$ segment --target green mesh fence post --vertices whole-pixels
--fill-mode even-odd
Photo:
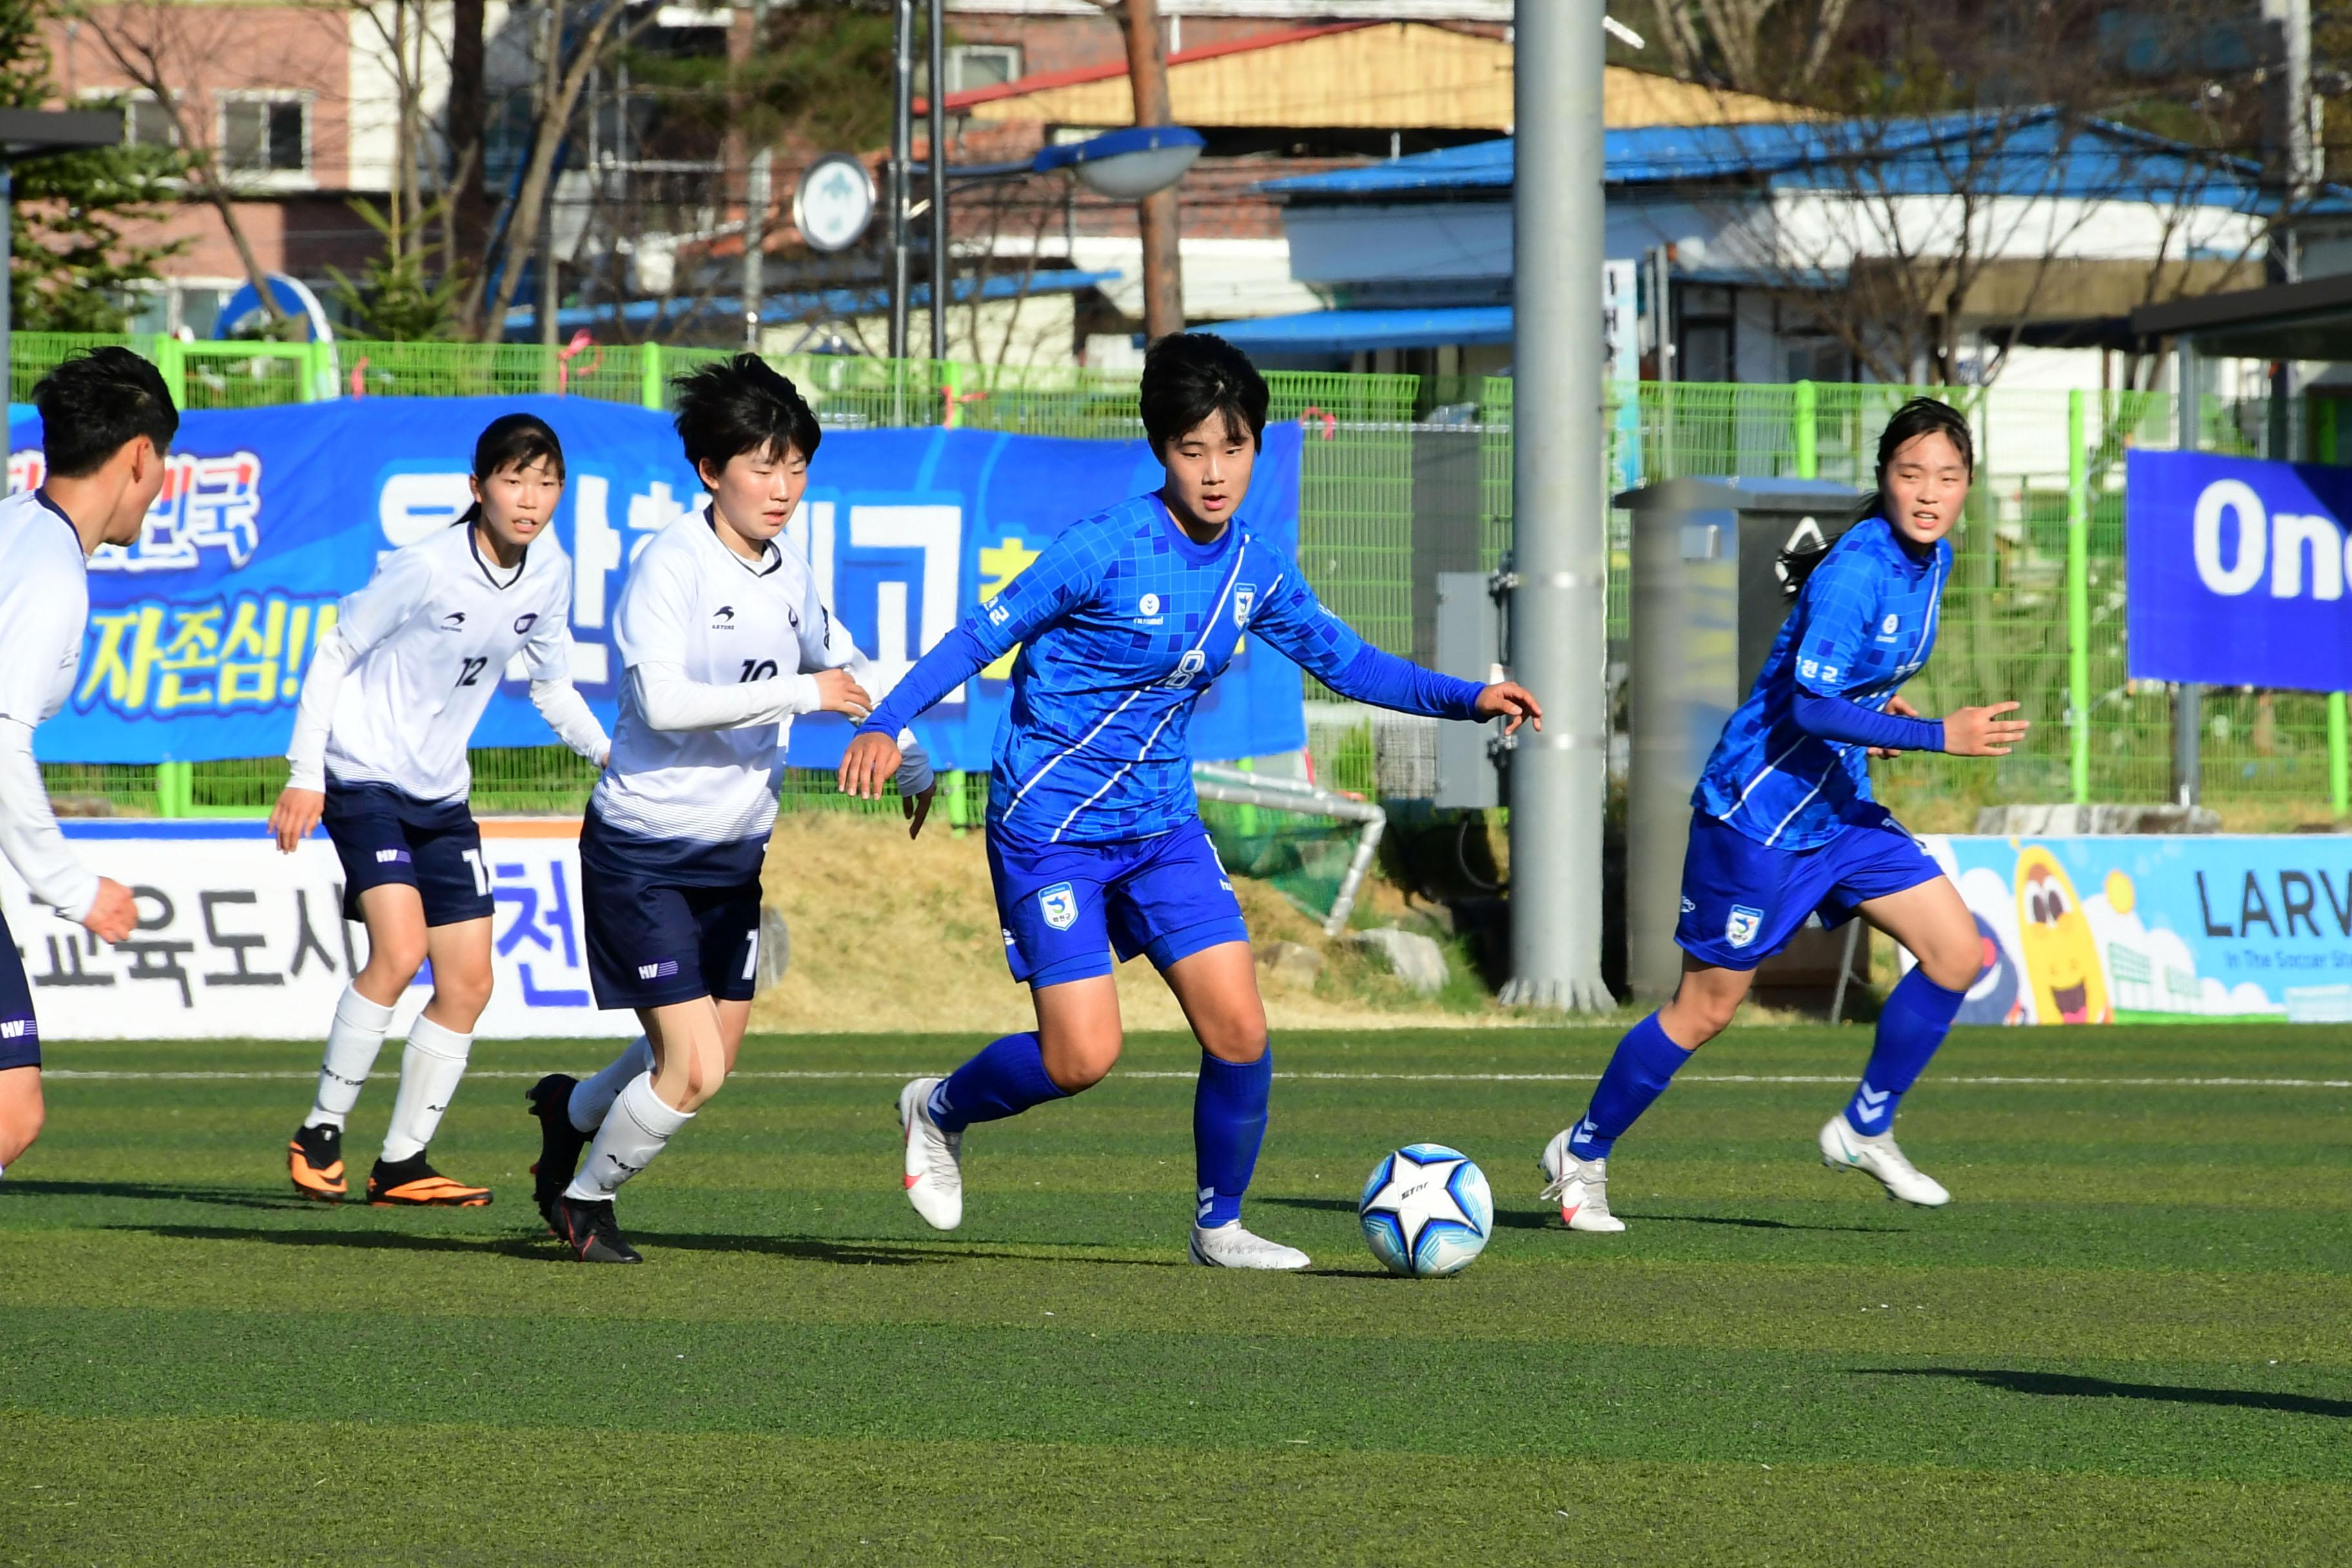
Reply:
[[[185,360],[182,345],[178,340],[166,332],[153,335],[150,357],[157,366],[176,407],[184,410],[186,406]]]
[[[300,344],[302,352],[298,363],[297,402],[307,404],[320,401],[328,373],[327,342],[320,341]]]
[[[1814,383],[1805,379],[1795,384],[1793,426],[1796,478],[1809,479],[1818,479],[1817,389]]]
[[[959,837],[967,825],[967,815],[965,796],[965,775],[962,770],[948,770],[940,774],[939,784],[950,829]]]
[[[2333,817],[2340,820],[2352,815],[2352,755],[2347,755],[2347,716],[2346,693],[2335,692],[2327,695],[2326,709],[2329,787]]]
[[[155,785],[158,815],[167,818],[180,818],[187,816],[193,801],[193,763],[164,762],[156,765]]]
[[[2075,805],[2089,803],[2090,712],[2089,642],[2089,513],[2084,393],[2077,389],[2068,394],[2067,434],[2068,448],[2066,574],[2071,787]]]
[[[641,401],[644,407],[659,412],[666,405],[663,357],[663,345],[649,342],[641,348]]]

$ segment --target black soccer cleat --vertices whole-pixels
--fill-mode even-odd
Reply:
[[[573,1178],[581,1152],[592,1139],[573,1127],[568,1114],[568,1100],[578,1081],[569,1075],[551,1072],[526,1092],[531,1113],[541,1123],[541,1154],[533,1167],[535,1201],[551,1231],[561,1238],[562,1232],[556,1225],[551,1206]]]
[[[299,1127],[289,1144],[289,1174],[297,1192],[303,1196],[327,1203],[341,1204],[348,1194],[344,1165],[341,1149],[341,1129],[326,1125]]]
[[[552,1226],[579,1262],[636,1264],[644,1259],[618,1231],[612,1200],[587,1201],[559,1194],[551,1205]]]

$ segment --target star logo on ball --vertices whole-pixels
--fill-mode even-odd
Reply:
[[[1382,1262],[1396,1272],[1425,1275],[1450,1273],[1467,1264],[1483,1247],[1491,1223],[1492,1207],[1484,1175],[1461,1152],[1441,1145],[1420,1142],[1394,1152],[1376,1169],[1360,1204],[1360,1215],[1368,1243]]]

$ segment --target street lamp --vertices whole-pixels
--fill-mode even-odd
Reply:
[[[1206,143],[1199,131],[1179,126],[1149,126],[1119,129],[1076,142],[1047,145],[1029,159],[992,163],[946,166],[940,172],[948,179],[978,184],[1066,170],[1095,193],[1120,201],[1138,201],[1174,184],[1192,166]],[[893,230],[893,342],[904,343],[908,309],[906,282],[911,274],[907,253],[908,226],[902,222]],[[932,306],[935,313],[944,308],[947,282],[946,257],[941,244],[932,258]],[[910,163],[908,176],[896,184],[903,191],[915,176],[932,174],[929,163]],[[933,235],[944,236],[944,220],[934,216]],[[943,196],[934,198],[944,211]]]
[[[13,220],[10,208],[15,164],[19,161],[60,153],[119,145],[124,125],[120,112],[102,110],[48,110],[0,108],[0,392],[13,405],[13,371],[10,353]],[[0,493],[5,493],[12,434],[6,416],[0,415]]]

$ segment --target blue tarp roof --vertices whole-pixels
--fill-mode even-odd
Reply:
[[[700,316],[740,317],[740,297],[705,299],[646,300],[561,309],[557,314],[558,328],[566,331],[619,321],[636,324],[680,321]],[[890,307],[887,289],[841,289],[771,296],[761,308],[762,321],[780,325],[804,321],[882,314]],[[1088,271],[1044,269],[1021,277],[993,275],[982,280],[978,293],[982,300],[1002,300],[1029,295],[1073,291],[1117,280],[1124,275],[1118,270]],[[535,331],[538,317],[530,307],[510,308],[505,322],[508,333]],[[950,290],[950,302],[962,303],[973,299],[973,279],[956,279]],[[910,310],[929,309],[930,288],[923,281],[909,289]]]
[[[2102,120],[2070,118],[2053,109],[1866,120],[1835,120],[1690,127],[1659,126],[1608,131],[1604,136],[1605,184],[1612,187],[1760,180],[1787,189],[1826,188],[1927,195],[1964,188],[1982,194],[2183,203],[2252,211],[2274,204],[2261,185],[2259,166]],[[1259,189],[1297,199],[1339,201],[1508,192],[1514,178],[1514,142],[1506,138],[1391,160],[1375,165],[1265,182]],[[2327,184],[2309,210],[2325,213],[2352,213],[2352,189]]]
[[[1245,349],[1266,353],[1326,353],[1451,344],[1507,343],[1512,340],[1513,309],[1508,305],[1424,309],[1337,310],[1224,322],[1206,329]]]

